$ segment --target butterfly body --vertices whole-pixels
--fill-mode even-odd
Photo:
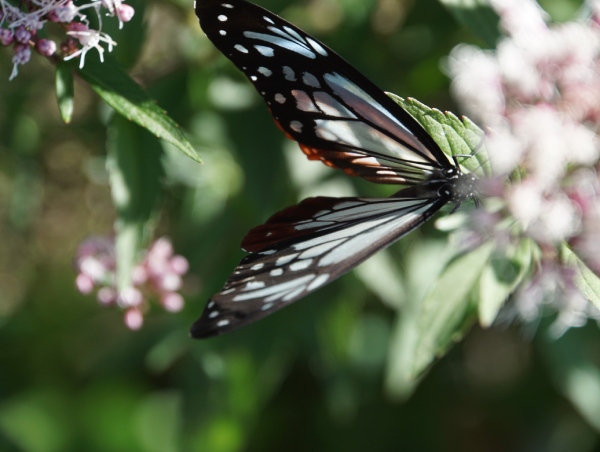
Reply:
[[[476,178],[471,174],[463,174],[459,166],[445,155],[436,143],[417,121],[363,75],[328,47],[267,10],[242,0],[197,0],[195,7],[202,28],[213,44],[245,74],[265,101],[277,125],[290,138],[297,141],[308,158],[377,183],[400,184],[408,186],[389,198],[311,198],[273,215],[266,223],[251,230],[242,242],[242,247],[250,254],[242,260],[221,291],[210,299],[202,316],[192,327],[191,335],[198,338],[221,334],[257,320],[306,295],[350,270],[370,256],[418,227],[448,203],[458,205],[475,195]]]

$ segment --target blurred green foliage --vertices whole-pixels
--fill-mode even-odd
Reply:
[[[283,138],[249,84],[204,38],[188,0],[136,1],[136,21],[110,33],[119,42],[114,55],[183,128],[205,163],[198,165],[169,145],[146,144],[151,138],[118,122],[85,82],[75,79],[75,105],[71,125],[63,125],[56,101],[54,67],[39,57],[21,69],[18,79],[0,84],[0,279],[0,451],[301,451],[312,450],[335,451],[588,451],[600,449],[600,365],[595,324],[568,333],[558,341],[548,341],[544,320],[535,332],[505,325],[485,330],[476,327],[425,375],[417,388],[406,378],[407,360],[402,347],[416,338],[412,314],[435,282],[449,253],[446,236],[428,224],[355,271],[285,310],[230,335],[202,342],[190,341],[186,331],[212,293],[218,291],[242,255],[238,245],[244,234],[271,214],[311,194],[385,196],[394,189],[356,180],[307,160],[296,146]],[[75,290],[72,260],[78,243],[90,234],[111,234],[116,216],[106,166],[109,129],[113,141],[124,136],[140,145],[135,152],[161,153],[162,192],[155,220],[158,233],[172,236],[178,252],[188,257],[192,267],[186,285],[186,310],[176,315],[153,311],[140,332],[126,331],[118,312],[105,310]],[[287,1],[264,0],[260,4],[281,14],[331,46],[385,90],[417,98],[430,106],[459,113],[448,93],[448,81],[439,63],[460,42],[486,43],[459,25],[445,7],[432,0],[339,0]],[[10,54],[0,49],[0,80],[8,80]],[[553,0],[553,12],[573,11],[571,0]]]

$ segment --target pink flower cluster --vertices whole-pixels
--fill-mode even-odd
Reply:
[[[91,237],[83,242],[77,251],[76,264],[78,274],[76,280],[76,286],[81,293],[88,294],[93,292],[98,287],[97,300],[102,304],[108,306],[117,306],[125,310],[125,323],[129,329],[136,330],[142,327],[143,321],[143,314],[148,308],[147,298],[156,297],[168,312],[178,312],[183,308],[184,300],[178,292],[182,286],[182,276],[188,272],[188,262],[183,256],[175,255],[170,241],[164,237],[157,240],[153,243],[141,261],[133,270],[131,277],[132,286],[119,291],[116,286],[116,264],[114,239],[106,237]]]
[[[54,55],[58,48],[65,60],[81,56],[80,67],[83,67],[86,52],[93,48],[98,51],[102,61],[104,49],[101,44],[107,44],[109,52],[116,43],[106,33],[89,28],[89,23],[83,11],[89,9],[93,10],[102,24],[101,8],[108,10],[108,15],[117,17],[120,25],[131,20],[134,14],[134,9],[120,0],[104,0],[75,5],[72,0],[22,0],[11,3],[7,0],[0,0],[0,44],[13,47],[13,68],[10,78],[11,80],[18,75],[18,67],[25,64],[30,60],[33,49],[40,54],[47,57]],[[66,40],[58,46],[54,41],[40,37],[39,34],[50,21],[62,26],[66,32]]]
[[[487,194],[503,200],[506,214],[516,220],[511,229],[516,236],[527,236],[535,240],[541,251],[543,272],[531,283],[541,288],[550,273],[556,280],[552,290],[542,290],[546,294],[553,294],[553,304],[559,311],[559,321],[564,322],[572,305],[572,272],[560,267],[560,248],[565,241],[591,269],[600,276],[600,186],[598,173],[600,117],[600,2],[590,3],[592,12],[588,19],[555,25],[549,24],[547,15],[534,0],[490,0],[499,17],[506,35],[498,44],[495,51],[486,51],[470,46],[459,46],[452,51],[449,61],[454,93],[469,114],[480,122],[486,130],[486,145],[495,179],[486,181],[485,186],[494,188]],[[556,296],[559,286],[564,296]],[[532,297],[541,303],[544,297]],[[511,184],[504,184],[511,174]]]

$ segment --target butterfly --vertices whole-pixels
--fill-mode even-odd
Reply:
[[[352,269],[376,252],[388,246],[421,225],[448,203],[459,205],[468,198],[476,198],[476,177],[472,174],[463,174],[456,160],[448,158],[433,139],[416,120],[362,74],[329,48],[293,25],[265,9],[243,0],[197,0],[194,7],[202,29],[215,46],[243,72],[263,98],[279,128],[300,147],[309,158],[376,183],[399,184],[408,186],[388,198],[328,197],[309,198],[272,216],[263,224],[251,230],[242,241],[242,248],[248,252],[226,282],[222,290],[211,298],[190,332],[193,338],[210,337],[231,331],[260,319],[314,291]]]

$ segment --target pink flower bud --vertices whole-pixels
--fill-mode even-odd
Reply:
[[[172,271],[179,275],[183,275],[188,271],[189,267],[189,263],[185,257],[179,255],[175,255],[170,261],[170,267]]]
[[[104,305],[108,306],[116,303],[118,296],[116,290],[110,287],[102,287],[97,294],[97,298],[98,302]]]
[[[148,279],[148,274],[147,270],[144,266],[138,265],[133,269],[132,274],[132,281],[134,285],[139,286],[145,283]]]
[[[52,56],[56,52],[57,46],[55,42],[51,40],[45,39],[41,39],[36,43],[35,47],[38,53],[42,55],[47,57]]]
[[[176,291],[180,289],[182,285],[182,281],[180,276],[174,273],[167,273],[161,276],[163,277],[159,281],[160,289],[164,291],[172,292]]]
[[[130,330],[135,331],[139,330],[143,324],[143,315],[140,310],[134,308],[130,308],[125,313],[124,320],[125,324]]]
[[[116,9],[116,14],[119,20],[123,22],[129,22],[132,18],[133,17],[135,12],[134,8],[129,5],[124,4],[120,4]]]
[[[87,294],[91,293],[94,288],[94,282],[92,278],[85,274],[81,273],[77,275],[75,283],[78,290],[83,294]]]
[[[170,258],[173,254],[173,248],[170,240],[165,237],[162,237],[155,241],[151,248],[149,252],[149,260],[160,259],[166,259]]]
[[[123,306],[129,306],[134,307],[138,306],[142,304],[144,300],[142,293],[137,289],[133,287],[128,287],[122,291],[119,295],[119,300]]]
[[[184,305],[184,299],[180,294],[176,293],[167,293],[163,295],[161,300],[162,304],[167,311],[172,312],[178,312],[182,310]]]

